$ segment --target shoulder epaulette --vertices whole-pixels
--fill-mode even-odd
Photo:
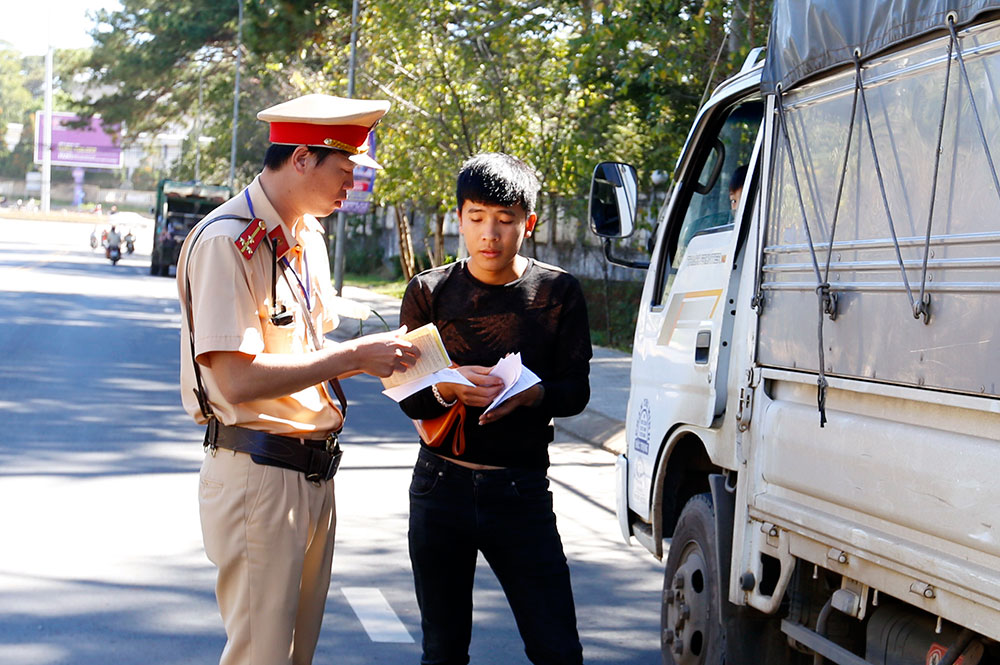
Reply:
[[[266,225],[263,219],[254,218],[234,241],[241,255],[247,260],[251,259],[266,235]]]

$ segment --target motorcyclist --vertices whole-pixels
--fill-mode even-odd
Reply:
[[[105,243],[106,257],[110,258],[110,251],[111,247],[116,247],[120,249],[122,241],[121,235],[117,230],[115,225],[111,225],[110,229],[109,229]]]

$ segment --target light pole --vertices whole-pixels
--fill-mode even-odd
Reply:
[[[346,239],[346,212],[338,212],[334,253],[334,287],[337,295],[342,295],[344,271],[344,255]],[[359,6],[359,0],[353,0],[352,12],[350,57],[349,61],[348,98],[353,98],[354,94],[355,80],[357,29],[357,22]]]
[[[238,30],[236,50],[236,67],[234,93],[232,130],[230,164],[229,179],[228,184],[231,191],[234,187],[238,121],[241,59],[241,46],[243,11],[243,0],[237,0],[238,4]]]
[[[41,194],[41,208],[43,213],[48,213],[50,209],[51,195],[51,170],[53,118],[53,92],[52,88],[53,68],[53,47],[49,46],[45,58],[44,126],[42,146],[42,171]]]
[[[200,138],[202,129],[201,124],[201,119],[203,100],[203,76],[204,66],[199,64],[198,110],[196,115],[194,149],[195,147],[195,181],[200,183]]]

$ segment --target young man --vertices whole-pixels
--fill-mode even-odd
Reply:
[[[360,372],[384,377],[414,361],[412,346],[394,333],[372,335],[341,344],[324,343],[323,334],[335,328],[325,235],[316,218],[331,214],[346,197],[356,163],[381,168],[366,154],[368,132],[389,108],[387,102],[308,95],[260,112],[257,117],[270,123],[270,142],[262,171],[245,190],[207,216],[187,237],[178,260],[177,282],[182,309],[181,382],[183,406],[199,423],[207,424],[199,499],[206,554],[218,568],[216,592],[228,639],[221,660],[222,665],[309,665],[317,642],[330,580],[336,518],[333,477],[341,454],[336,437],[342,426],[345,406],[337,378]]]
[[[450,356],[474,387],[444,382],[408,397],[400,405],[411,419],[440,417],[457,399],[466,406],[464,452],[447,443],[433,449],[422,441],[410,489],[410,553],[423,629],[423,664],[467,664],[472,623],[472,589],[478,551],[482,553],[500,582],[514,614],[529,659],[535,664],[566,665],[582,663],[569,571],[557,528],[547,476],[547,444],[553,440],[552,418],[580,413],[589,399],[589,361],[592,355],[585,302],[578,281],[566,272],[520,255],[521,244],[536,226],[535,204],[539,185],[533,170],[508,154],[479,154],[462,165],[457,186],[459,224],[470,258],[417,275],[408,286],[401,307],[401,323],[411,328],[432,322],[438,327]],[[487,373],[505,355],[516,352],[543,381],[484,414],[485,407],[500,393],[501,381]]]

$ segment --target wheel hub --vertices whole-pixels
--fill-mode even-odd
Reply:
[[[703,662],[707,647],[706,641],[712,633],[709,626],[710,616],[710,600],[707,586],[708,568],[701,548],[695,543],[689,543],[682,555],[680,564],[664,597],[667,619],[664,625],[664,640],[670,647],[676,665],[699,665]]]

